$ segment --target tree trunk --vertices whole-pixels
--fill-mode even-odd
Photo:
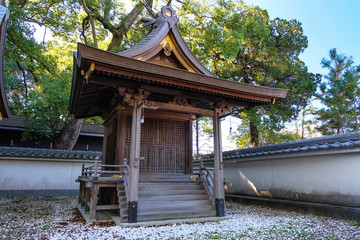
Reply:
[[[98,48],[97,39],[97,38],[96,32],[95,25],[91,12],[88,8],[86,4],[85,0],[82,0],[83,7],[89,18],[89,19],[91,26],[92,33],[94,45],[94,47]]]
[[[120,52],[121,47],[121,43],[123,39],[123,34],[117,33],[119,32],[115,33],[113,31],[113,36],[109,45],[107,49],[107,51],[114,52]]]
[[[250,137],[251,145],[254,147],[259,146],[259,132],[256,125],[254,123],[250,122]]]
[[[83,121],[83,119],[73,119],[73,118],[69,120],[69,121],[62,129],[59,135],[53,142],[53,147],[57,149],[62,149],[71,150],[75,145],[79,136],[81,128]]]
[[[302,119],[302,124],[301,128],[302,126],[301,139],[304,139],[305,127],[305,123],[306,109],[305,111],[306,107],[303,108]]]

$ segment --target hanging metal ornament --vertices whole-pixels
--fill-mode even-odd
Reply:
[[[144,104],[146,103],[143,103],[142,106],[142,111],[140,123],[143,124],[144,122]]]

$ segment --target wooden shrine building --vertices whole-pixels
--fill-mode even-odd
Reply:
[[[258,105],[274,103],[275,99],[285,98],[287,90],[254,86],[222,79],[213,76],[194,56],[186,45],[179,31],[174,10],[169,6],[164,6],[159,13],[153,14],[155,19],[143,18],[144,25],[152,24],[152,31],[139,43],[122,52],[115,54],[78,43],[78,51],[74,55],[74,68],[70,107],[70,113],[77,118],[85,118],[95,116],[103,116],[105,128],[102,163],[90,168],[84,168],[80,178],[80,203],[90,210],[90,218],[95,219],[97,210],[112,209],[118,210],[122,221],[131,223],[159,219],[217,216],[224,216],[224,195],[220,119],[234,106],[248,108]],[[214,129],[214,145],[215,167],[213,173],[204,168],[200,178],[193,178],[192,155],[192,120],[201,116],[212,117]]]

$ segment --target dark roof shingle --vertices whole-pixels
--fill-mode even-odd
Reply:
[[[0,147],[0,158],[6,157],[11,158],[33,158],[46,159],[79,160],[97,160],[101,161],[102,152],[92,151],[86,151],[68,150],[48,149],[32,148],[10,147]]]
[[[273,144],[264,146],[242,149],[235,150],[223,152],[223,159],[226,160],[239,159],[243,159],[251,157],[282,154],[291,153],[305,152],[326,150],[343,149],[349,149],[353,148],[360,147],[360,132],[353,133],[327,136],[309,139],[286,142],[278,144]],[[197,160],[206,161],[213,161],[213,154],[209,154],[200,156]]]

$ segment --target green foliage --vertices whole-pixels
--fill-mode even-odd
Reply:
[[[330,59],[322,59],[322,66],[330,71],[326,77],[325,77],[320,86],[320,92],[318,95],[318,99],[326,106],[317,111],[318,117],[322,124],[318,128],[319,131],[326,135],[333,134],[345,133],[359,130],[360,90],[359,82],[360,78],[359,74],[360,66],[355,66],[351,58],[337,53],[336,49],[331,49],[329,55]]]
[[[53,140],[58,134],[69,118],[68,113],[72,73],[72,49],[76,49],[77,21],[77,15],[80,5],[72,1],[53,1],[9,1],[8,7],[10,15],[7,32],[6,51],[4,57],[4,66],[5,88],[8,94],[9,104],[13,115],[26,117],[25,123],[26,129],[23,135],[24,139],[34,139],[47,137]],[[51,40],[44,42],[38,42],[34,36],[36,29],[41,26],[46,27],[47,31],[51,33]]]
[[[309,73],[304,63],[299,60],[298,56],[307,46],[307,38],[303,34],[301,23],[295,20],[270,19],[266,11],[259,8],[247,6],[241,0],[216,0],[208,1],[184,0],[181,11],[179,27],[186,41],[193,52],[213,73],[220,77],[249,84],[290,89],[287,99],[279,101],[274,105],[249,109],[233,109],[233,114],[242,118],[244,122],[243,130],[249,129],[249,123],[253,124],[259,132],[261,144],[272,143],[296,137],[282,131],[285,122],[295,119],[301,109],[305,109],[315,91],[320,76]],[[22,1],[10,0],[8,6],[11,13],[8,30],[7,50],[5,54],[5,69],[6,89],[8,93],[13,114],[27,117],[26,123],[29,128],[25,136],[31,137],[38,136],[55,137],[58,128],[62,127],[69,118],[67,111],[72,71],[71,49],[75,49],[77,40],[93,45],[89,16],[84,11],[80,0],[68,0]],[[99,48],[121,51],[125,44],[122,40],[124,32],[134,44],[145,36],[147,29],[139,30],[139,23],[131,21],[138,14],[126,13],[124,1],[100,0],[87,0],[86,3],[94,19]],[[39,43],[34,39],[35,25],[46,27],[53,39]],[[249,134],[239,133],[239,146],[249,145]],[[140,1],[133,1],[134,10],[142,14],[146,14]],[[211,122],[205,120],[203,128],[211,132]],[[98,118],[85,121],[99,123],[102,121]],[[153,1],[146,1],[151,5]]]
[[[56,137],[58,132],[69,118],[68,113],[68,107],[70,95],[70,90],[71,88],[69,79],[71,79],[71,74],[67,72],[63,72],[59,75],[53,76],[54,75],[49,75],[40,80],[36,87],[30,90],[27,103],[25,101],[24,111],[24,115],[26,118],[25,122],[26,130],[22,136],[26,139],[41,138],[46,137],[52,139]]]
[[[248,124],[253,124],[259,133],[259,144],[264,144],[269,141],[268,137],[272,135],[262,131],[263,129],[277,133],[283,128],[285,122],[296,119],[300,110],[306,107],[316,90],[317,85],[320,80],[320,75],[309,73],[306,66],[297,56],[307,47],[307,37],[303,35],[301,23],[293,19],[289,20],[276,18],[270,19],[266,10],[245,5],[242,1],[231,0],[204,2],[188,0],[184,2],[180,20],[180,28],[188,44],[196,56],[219,77],[255,85],[280,88],[285,88],[290,90],[286,99],[277,101],[276,104],[248,109],[233,109],[233,115],[240,117]],[[239,145],[246,145],[244,138]]]
[[[298,140],[301,139],[300,133],[284,130],[273,131],[273,129],[269,129],[264,125],[258,130],[261,132],[262,136],[262,145],[274,144],[279,143]],[[239,125],[236,134],[231,138],[235,140],[236,140],[236,145],[239,149],[252,147],[252,144],[249,137],[249,131],[250,133],[249,125],[247,122],[243,121],[241,125]]]

